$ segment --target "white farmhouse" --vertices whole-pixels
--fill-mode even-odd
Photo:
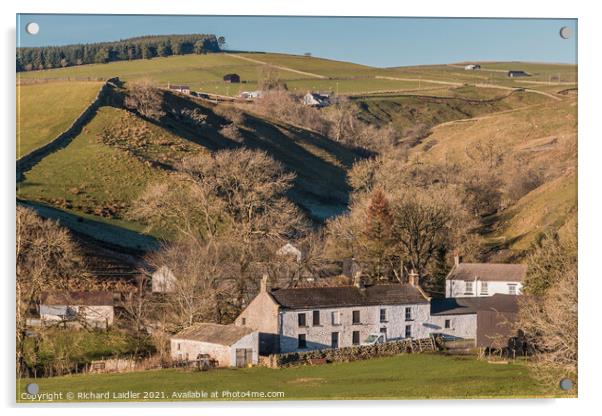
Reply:
[[[482,263],[464,263],[460,262],[460,258],[456,256],[454,266],[446,277],[446,297],[450,298],[463,297],[472,297],[491,296],[495,294],[499,294],[520,295],[527,269],[526,265],[518,264]]]
[[[328,95],[316,93],[308,92],[303,98],[303,104],[307,106],[318,107],[324,107],[330,105],[330,98]]]
[[[198,323],[180,332],[172,337],[170,341],[171,347],[171,357],[175,360],[195,360],[205,354],[218,361],[218,367],[245,367],[250,364],[258,364],[258,333],[248,328],[232,325],[222,325],[210,323]]]
[[[481,68],[480,64],[469,64],[465,66],[464,69],[468,71],[477,71],[481,69]]]
[[[175,276],[171,270],[166,266],[162,266],[154,272],[151,277],[152,283],[152,293],[166,293],[173,292],[175,289],[177,280]]]
[[[260,332],[260,354],[295,352],[328,348],[335,348],[362,345],[371,334],[384,334],[387,340],[393,340],[428,337],[431,329],[423,324],[428,322],[430,315],[429,298],[417,284],[389,284],[365,286],[361,284],[349,286],[282,289],[267,290],[267,279],[263,278],[260,292],[234,322],[237,325],[250,328]]]
[[[113,293],[100,291],[98,292],[88,292],[42,293],[39,308],[40,318],[43,323],[60,322],[66,322],[83,323],[94,327],[105,328],[113,324],[114,316]]]

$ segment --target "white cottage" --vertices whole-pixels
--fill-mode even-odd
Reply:
[[[429,321],[430,311],[429,298],[417,284],[394,284],[304,288],[268,290],[264,279],[260,292],[235,321],[236,325],[247,327],[260,332],[260,350],[262,354],[292,352],[353,346],[365,343],[369,336],[375,334],[384,334],[387,340],[394,340],[429,337],[430,327],[423,325]]]
[[[462,263],[457,255],[454,266],[446,277],[446,297],[450,298],[463,297],[474,297],[491,296],[495,294],[501,294],[520,295],[527,269],[526,265],[518,264],[482,263]]]
[[[171,347],[171,357],[175,360],[196,360],[198,356],[206,354],[217,361],[219,367],[245,367],[250,364],[258,364],[258,333],[249,328],[232,325],[222,325],[210,323],[197,323],[173,336],[170,341]]]
[[[84,323],[91,326],[105,328],[113,324],[114,316],[113,293],[101,291],[95,292],[83,292],[78,292],[52,293],[48,292],[41,294],[39,308],[40,318],[42,322],[76,322]]]
[[[316,93],[308,92],[303,98],[303,104],[307,106],[318,107],[324,107],[330,105],[330,98],[328,95]]]

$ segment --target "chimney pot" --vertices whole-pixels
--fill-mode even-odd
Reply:
[[[264,273],[261,280],[260,287],[260,292],[267,292],[268,280],[268,274],[266,273]]]

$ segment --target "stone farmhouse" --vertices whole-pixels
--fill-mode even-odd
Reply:
[[[113,294],[110,292],[83,292],[53,293],[45,292],[40,296],[39,312],[42,323],[71,322],[76,323],[80,323],[99,328],[105,328],[111,326],[114,320],[114,311]]]
[[[526,265],[516,264],[476,263],[462,263],[459,256],[456,256],[454,266],[446,277],[446,281],[445,296],[449,298],[492,296],[496,294],[502,294],[517,295],[521,293],[524,279],[526,275]]]
[[[295,352],[314,349],[346,347],[363,344],[370,335],[384,334],[387,340],[428,337],[430,329],[422,324],[429,319],[430,309],[429,296],[419,287],[414,276],[412,283],[375,285],[365,286],[361,283],[351,286],[283,289],[268,290],[266,277],[262,281],[260,292],[235,321],[236,325],[253,329],[259,332],[259,346],[260,354]]]

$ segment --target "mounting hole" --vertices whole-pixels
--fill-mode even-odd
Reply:
[[[39,30],[40,29],[38,24],[34,22],[30,22],[26,25],[25,29],[27,33],[31,35],[34,35],[38,34]]]
[[[562,390],[567,391],[573,389],[573,387],[574,385],[572,380],[567,378],[562,378],[559,384],[559,385]]]
[[[559,32],[561,38],[564,39],[568,39],[571,37],[572,33],[570,28],[565,26],[561,28]]]

